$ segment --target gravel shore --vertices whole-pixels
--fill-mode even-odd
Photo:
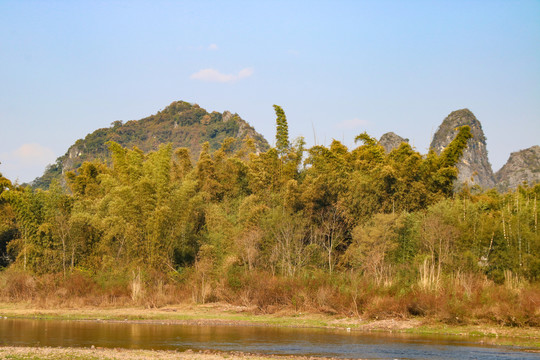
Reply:
[[[133,359],[137,360],[148,359],[153,359],[170,360],[174,359],[191,360],[223,360],[221,359],[234,360],[238,359],[247,360],[292,360],[294,359],[303,360],[315,359],[322,360],[330,358],[319,358],[296,356],[282,356],[250,354],[237,352],[192,351],[188,350],[183,352],[156,350],[142,350],[120,349],[96,348],[62,348],[40,347],[0,347],[0,359],[21,360],[34,360],[38,359],[53,360],[65,359],[88,360],[116,360]]]

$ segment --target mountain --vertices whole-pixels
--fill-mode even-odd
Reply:
[[[529,148],[512,153],[504,166],[494,175],[497,182],[497,188],[501,191],[505,191],[509,189],[514,188],[526,181],[528,184],[533,185],[540,182],[540,146],[536,145]]]
[[[114,141],[125,147],[131,148],[135,146],[146,152],[157,149],[162,143],[170,143],[175,147],[185,147],[189,149],[192,157],[196,159],[204,142],[209,142],[211,150],[217,150],[225,138],[232,137],[238,139],[233,145],[233,149],[241,146],[243,140],[247,137],[253,138],[257,151],[266,151],[270,146],[262,135],[256,132],[253,127],[239,116],[228,111],[221,113],[215,111],[210,113],[197,105],[182,101],[176,101],[154,115],[138,120],[132,120],[125,123],[118,121],[113,122],[109,128],[101,128],[88,135],[83,139],[79,139],[68,150],[65,155],[58,158],[55,164],[49,166],[41,177],[35,179],[32,183],[33,187],[47,188],[53,179],[61,179],[63,173],[78,168],[83,162],[98,159],[106,160],[108,156],[107,141]]]
[[[457,166],[459,172],[458,175],[457,184],[467,183],[470,185],[478,185],[484,189],[495,187],[495,180],[492,169],[491,164],[489,163],[486,146],[486,139],[480,122],[469,109],[463,109],[452,112],[447,116],[439,127],[432,140],[430,147],[438,154],[453,140],[457,133],[459,127],[466,125],[470,126],[473,138],[469,139],[467,148]]]
[[[404,142],[407,143],[409,142],[409,139],[403,138],[393,132],[390,132],[383,134],[380,139],[379,142],[384,148],[386,152],[387,153],[388,153],[397,148]]]

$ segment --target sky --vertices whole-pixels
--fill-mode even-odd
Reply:
[[[99,128],[109,127],[112,121],[141,119],[164,108],[173,101],[182,100],[197,104],[209,111],[232,111],[246,120],[272,144],[275,140],[275,115],[272,104],[281,105],[287,115],[290,138],[304,136],[308,146],[339,140],[349,147],[354,147],[354,137],[364,131],[377,138],[390,130],[407,139],[420,153],[427,153],[432,134],[451,111],[469,108],[481,122],[486,135],[489,157],[495,172],[505,163],[511,153],[540,143],[540,1],[385,1],[234,1],[0,1],[0,172],[12,181],[27,182],[42,174],[47,164],[53,163],[78,139]]]

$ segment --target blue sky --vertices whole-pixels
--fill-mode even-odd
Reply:
[[[230,110],[248,121],[272,143],[275,132],[275,117],[272,104],[282,105],[286,113],[291,137],[304,136],[310,146],[314,143],[314,128],[318,143],[329,144],[333,137],[352,147],[354,137],[364,131],[377,138],[389,130],[407,138],[422,153],[427,152],[431,136],[445,117],[453,110],[469,108],[482,123],[487,139],[490,160],[496,172],[506,161],[510,153],[540,143],[540,1],[156,1],[0,1],[0,172],[12,180],[29,181],[42,174],[46,165],[65,153],[69,146],[95,129],[109,126],[112,121],[139,119],[154,113],[177,99],[196,103],[210,111]]]

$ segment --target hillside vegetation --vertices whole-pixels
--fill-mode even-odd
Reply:
[[[142,304],[153,306],[192,301],[199,303],[218,301],[253,307],[257,311],[269,313],[285,308],[297,311],[316,311],[368,318],[427,316],[447,323],[488,322],[516,326],[540,326],[540,243],[537,200],[540,186],[519,188],[504,195],[493,190],[483,193],[471,193],[466,186],[458,193],[453,192],[457,164],[472,134],[468,126],[461,127],[452,141],[439,155],[432,150],[424,157],[405,142],[388,154],[378,141],[364,133],[356,137],[358,146],[350,150],[337,140],[328,147],[318,145],[305,150],[302,138],[290,143],[284,110],[276,105],[277,123],[276,147],[259,153],[255,141],[249,137],[239,146],[235,138],[226,138],[215,152],[209,142],[203,144],[196,162],[188,149],[164,145],[147,153],[139,148],[129,149],[116,142],[109,142],[110,161],[93,160],[66,174],[67,191],[54,181],[48,191],[13,186],[7,179],[1,178],[0,235],[5,270],[0,274],[0,297],[9,301],[31,301],[57,305],[82,304],[95,305]]]

